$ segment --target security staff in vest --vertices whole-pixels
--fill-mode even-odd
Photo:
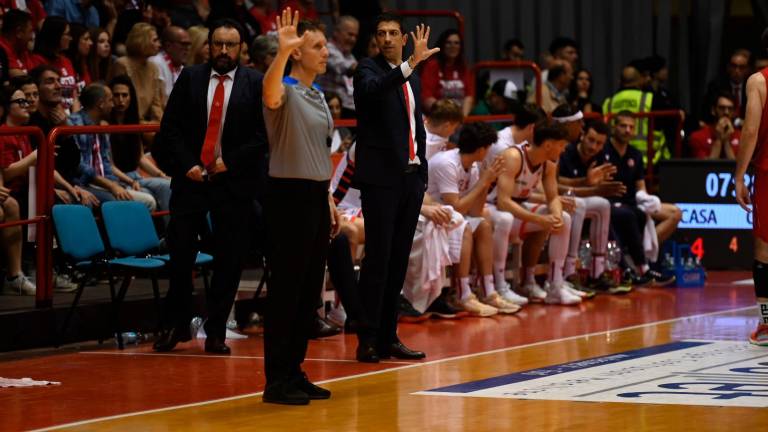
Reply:
[[[427,183],[426,136],[419,105],[420,83],[414,68],[440,49],[426,46],[431,29],[420,24],[410,35],[413,40],[413,54],[404,62],[401,54],[409,38],[403,31],[402,18],[396,15],[385,13],[376,18],[374,37],[381,53],[376,58],[366,58],[359,63],[354,79],[354,96],[358,119],[355,184],[361,191],[362,208],[365,219],[365,255],[360,276],[361,318],[358,336],[357,360],[363,362],[377,362],[382,358],[420,359],[425,357],[425,353],[408,349],[397,337],[397,301],[404,282],[412,242]]]
[[[653,92],[643,91],[645,84],[644,76],[633,66],[625,66],[620,77],[621,89],[615,94],[604,101],[602,108],[605,115],[628,111],[632,113],[638,113],[651,112],[653,105]],[[643,154],[643,161],[647,163],[647,150],[649,119],[637,119],[637,132],[631,144]],[[670,152],[666,144],[666,139],[658,127],[654,131],[653,146],[654,152],[653,163],[657,163],[661,158],[670,158]]]

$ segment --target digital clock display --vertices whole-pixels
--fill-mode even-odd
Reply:
[[[673,240],[691,245],[693,254],[700,256],[705,266],[710,269],[749,269],[752,261],[752,213],[744,211],[735,201],[735,186],[733,175],[736,161],[718,160],[670,160],[659,163],[659,195],[663,202],[675,203],[682,210],[682,219],[674,236]],[[747,174],[744,179],[746,187],[751,187],[754,180],[753,174]]]

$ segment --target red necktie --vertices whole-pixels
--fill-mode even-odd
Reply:
[[[409,150],[409,160],[412,161],[416,158],[415,157],[413,135],[411,131],[411,113],[409,95],[407,82],[402,85],[404,95],[407,115],[409,128],[408,127]]]
[[[224,101],[224,81],[229,77],[226,75],[214,75],[219,81],[216,87],[210,111],[207,129],[201,155],[201,160],[205,168],[212,166],[215,161],[215,152],[216,144],[221,126]]]

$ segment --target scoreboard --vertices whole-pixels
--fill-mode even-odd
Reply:
[[[659,196],[663,202],[675,203],[682,211],[683,216],[677,232],[673,235],[673,240],[691,245],[691,252],[699,256],[707,269],[751,269],[753,248],[752,221],[752,214],[743,210],[735,201],[735,186],[733,175],[736,161],[722,160],[702,160],[675,159],[659,162]],[[754,178],[752,174],[746,174],[745,179],[746,186],[751,188]]]

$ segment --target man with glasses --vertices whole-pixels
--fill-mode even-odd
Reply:
[[[752,71],[752,55],[750,51],[742,48],[734,51],[730,57],[724,74],[714,81],[709,83],[702,110],[702,120],[708,123],[712,120],[710,112],[710,108],[715,102],[719,94],[724,92],[734,95],[735,109],[734,118],[744,118],[744,114],[747,101],[746,82]]]
[[[719,94],[711,109],[711,113],[714,118],[714,122],[692,133],[690,141],[691,156],[697,159],[725,159],[736,160],[741,135],[741,131],[734,126],[734,121],[736,102],[732,94],[723,92]]]
[[[163,82],[162,90],[164,102],[168,99],[175,83],[179,76],[186,60],[191,44],[189,33],[183,28],[176,26],[169,26],[163,30],[162,37],[162,49],[157,55],[150,57],[150,61],[156,65],[158,69],[160,78]]]
[[[170,256],[170,286],[165,302],[164,325],[167,330],[153,346],[156,351],[171,351],[178,343],[191,340],[190,324],[193,314],[193,269],[199,247],[197,237],[207,229],[206,215],[210,213],[214,260],[212,283],[206,296],[208,316],[205,326],[206,335],[205,352],[228,355],[231,351],[225,343],[226,323],[239,285],[244,255],[247,248],[253,203],[262,187],[265,171],[267,144],[262,111],[262,74],[252,69],[239,67],[243,31],[237,21],[223,20],[213,25],[209,34],[209,60],[207,64],[195,65],[183,69],[170,95],[153,152],[160,168],[172,177],[171,214],[167,234]]]

